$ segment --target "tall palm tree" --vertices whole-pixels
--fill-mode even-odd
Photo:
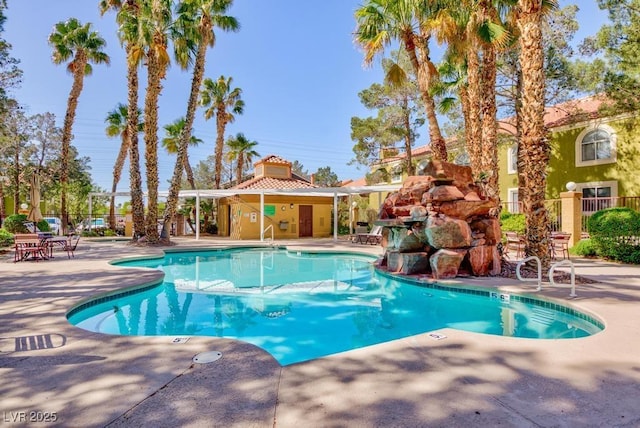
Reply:
[[[437,78],[437,71],[430,57],[429,43],[432,36],[433,22],[442,6],[440,1],[406,0],[367,0],[365,4],[356,10],[355,15],[357,23],[356,33],[356,41],[365,49],[365,63],[370,65],[376,55],[380,53],[394,41],[398,41],[409,56],[414,72],[417,76],[419,89],[421,94],[429,127],[430,144],[432,148],[435,159],[447,160],[446,144],[441,132],[437,118],[435,101],[430,92],[431,86]]]
[[[114,166],[112,188],[112,194],[110,204],[109,221],[111,229],[115,231],[115,193],[117,190],[117,185],[120,180],[125,161],[129,152],[131,139],[128,134],[128,107],[122,103],[118,103],[115,109],[109,112],[105,120],[107,124],[105,131],[108,137],[120,137],[121,141],[120,148]],[[139,121],[137,131],[142,132],[144,124]],[[140,110],[137,115],[141,115]]]
[[[206,55],[207,49],[214,46],[216,39],[214,28],[218,27],[224,31],[238,31],[240,26],[236,18],[225,15],[233,1],[229,0],[185,0],[180,3],[178,10],[177,28],[187,42],[176,46],[189,47],[187,43],[196,43],[197,47],[190,92],[182,134],[177,145],[177,157],[171,182],[163,224],[167,224],[174,215],[177,207],[179,190],[181,186],[182,167],[188,167],[187,152],[190,141],[200,88],[204,77]],[[183,53],[189,50],[183,48],[181,52],[177,52],[178,61],[184,68],[188,64],[187,57]],[[163,226],[162,238],[169,239],[168,234]],[[191,185],[194,186],[193,174],[187,171],[187,177],[191,177]]]
[[[106,45],[105,41],[97,32],[92,31],[90,23],[83,25],[76,18],[71,18],[65,22],[60,22],[55,25],[53,31],[49,36],[48,41],[53,49],[52,61],[56,64],[66,63],[67,69],[73,76],[73,83],[68,99],[63,128],[61,158],[61,207],[62,227],[65,234],[68,225],[67,196],[69,172],[69,149],[72,137],[72,129],[77,108],[78,100],[83,88],[84,77],[92,73],[92,63],[99,64],[109,64],[110,58],[103,50]]]
[[[102,14],[114,9],[117,13],[116,19],[119,25],[118,33],[120,40],[125,46],[127,62],[127,132],[129,152],[131,205],[133,225],[133,234],[132,238],[135,243],[139,237],[144,235],[144,205],[141,174],[138,136],[139,118],[141,114],[138,105],[138,90],[139,86],[138,67],[142,63],[143,51],[138,44],[138,24],[139,8],[137,0],[100,0],[100,10]]]
[[[544,265],[548,265],[550,258],[548,239],[549,223],[545,206],[546,170],[548,166],[550,150],[544,122],[545,86],[544,55],[542,33],[542,20],[544,9],[543,0],[518,0],[515,18],[520,38],[520,60],[522,73],[521,122],[521,139],[518,151],[518,172],[520,187],[527,190],[521,196],[525,218],[525,256],[538,256]]]
[[[258,144],[258,142],[248,140],[243,133],[237,133],[235,137],[229,137],[226,143],[229,150],[227,154],[228,160],[232,161],[236,160],[236,180],[237,184],[240,184],[242,180],[243,172],[246,166],[250,164],[254,158],[260,156],[258,152],[254,149]]]
[[[185,122],[185,117],[176,120],[172,123],[164,126],[165,133],[166,137],[162,139],[162,145],[168,153],[173,154],[178,153],[181,139],[184,134]],[[196,189],[195,181],[193,171],[189,161],[188,154],[183,155],[183,166],[187,176],[187,180],[191,186],[192,189]],[[196,146],[204,141],[203,140],[192,135],[189,140],[189,146]]]
[[[228,77],[220,76],[216,81],[209,78],[204,79],[203,86],[201,93],[201,103],[206,109],[204,115],[207,120],[211,118],[215,115],[217,132],[215,150],[215,170],[214,185],[216,189],[219,189],[222,175],[222,158],[224,143],[224,134],[227,123],[232,123],[235,119],[235,114],[242,114],[244,110],[244,102],[241,98],[242,89],[238,88],[232,88],[232,78]]]
[[[145,224],[145,236],[148,243],[155,244],[159,242],[158,223],[158,190],[159,182],[158,159],[158,100],[162,90],[162,81],[165,77],[170,61],[168,50],[169,37],[172,30],[172,0],[144,0],[139,2],[139,22],[136,46],[144,51],[144,57],[147,70],[147,85],[144,104],[144,127],[145,157],[148,201],[147,200],[147,214]]]

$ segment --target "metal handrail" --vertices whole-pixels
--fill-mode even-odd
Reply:
[[[517,263],[516,269],[516,275],[519,280],[525,282],[532,282],[537,281],[537,287],[536,291],[540,291],[542,287],[542,276],[541,263],[540,259],[536,256],[530,256]],[[529,260],[535,260],[537,263],[537,278],[522,278],[520,271],[521,266]]]
[[[575,267],[573,263],[569,260],[563,260],[553,264],[550,268],[548,273],[549,279],[550,284],[554,286],[559,284],[554,282],[553,274],[556,268],[565,265],[571,266],[571,290],[570,297],[576,297],[575,286]]]
[[[261,241],[264,241],[264,236],[266,232],[270,229],[271,229],[271,240],[273,243],[274,239],[274,234],[273,225],[268,225],[261,233]]]

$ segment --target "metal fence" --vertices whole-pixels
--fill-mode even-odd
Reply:
[[[590,216],[596,212],[604,209],[618,207],[624,207],[632,209],[636,211],[640,211],[640,196],[627,197],[609,197],[587,198],[582,198],[582,231],[586,233],[588,232],[588,221]]]
[[[588,233],[588,221],[590,216],[596,212],[604,209],[616,207],[626,207],[640,212],[640,196],[627,196],[623,197],[613,197],[581,198],[582,207],[581,229],[584,234]],[[550,226],[552,232],[561,231],[562,207],[561,199],[551,199],[544,202],[548,213]],[[503,212],[522,213],[523,211],[521,202],[501,202]]]

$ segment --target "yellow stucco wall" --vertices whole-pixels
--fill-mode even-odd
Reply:
[[[272,227],[274,239],[295,239],[299,237],[299,205],[312,205],[313,227],[313,238],[332,237],[332,220],[333,198],[329,197],[272,196],[265,196],[264,203],[265,207],[264,228]],[[230,199],[221,199],[220,206],[219,225],[225,227],[218,227],[222,236],[229,236],[234,239],[242,239],[251,240],[260,239],[260,200],[259,195],[241,195],[241,197]],[[226,225],[230,217],[230,234],[226,235]],[[265,238],[271,238],[271,229],[265,233]]]

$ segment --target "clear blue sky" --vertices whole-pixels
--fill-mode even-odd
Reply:
[[[225,137],[242,131],[247,138],[258,142],[257,150],[261,156],[276,154],[291,161],[299,160],[310,173],[329,165],[340,179],[361,178],[367,171],[346,164],[353,158],[350,124],[351,117],[372,115],[360,103],[357,93],[382,79],[379,67],[363,68],[361,52],[353,41],[352,33],[355,27],[353,12],[362,2],[358,0],[326,0],[320,3],[295,0],[237,0],[229,13],[240,20],[241,30],[236,33],[217,32],[217,44],[208,54],[205,77],[217,78],[221,75],[232,76],[234,85],[242,89],[246,108],[226,130]],[[9,0],[4,38],[13,46],[12,55],[20,60],[24,76],[22,87],[13,94],[30,114],[53,112],[61,127],[72,80],[64,66],[53,65],[47,39],[55,23],[74,17],[85,23],[90,22],[107,42],[106,52],[111,56],[111,66],[95,66],[93,75],[87,77],[79,103],[73,131],[75,137],[73,143],[81,155],[90,157],[94,183],[110,191],[119,140],[106,137],[104,118],[119,102],[126,103],[126,67],[124,53],[117,39],[113,12],[100,17],[97,0]],[[192,73],[172,66],[167,76],[159,107],[160,127],[185,114]],[[205,122],[200,109],[196,115],[194,135],[205,141],[200,146],[190,149],[190,159],[193,166],[213,153],[216,133],[214,119]],[[581,0],[579,19],[583,28],[578,38],[598,30],[604,19],[593,0]],[[166,190],[173,168],[173,159],[160,147],[160,190]],[[117,189],[124,190],[130,186],[126,170]],[[427,144],[428,133],[423,131],[417,145]],[[561,1],[562,6],[573,2]]]

